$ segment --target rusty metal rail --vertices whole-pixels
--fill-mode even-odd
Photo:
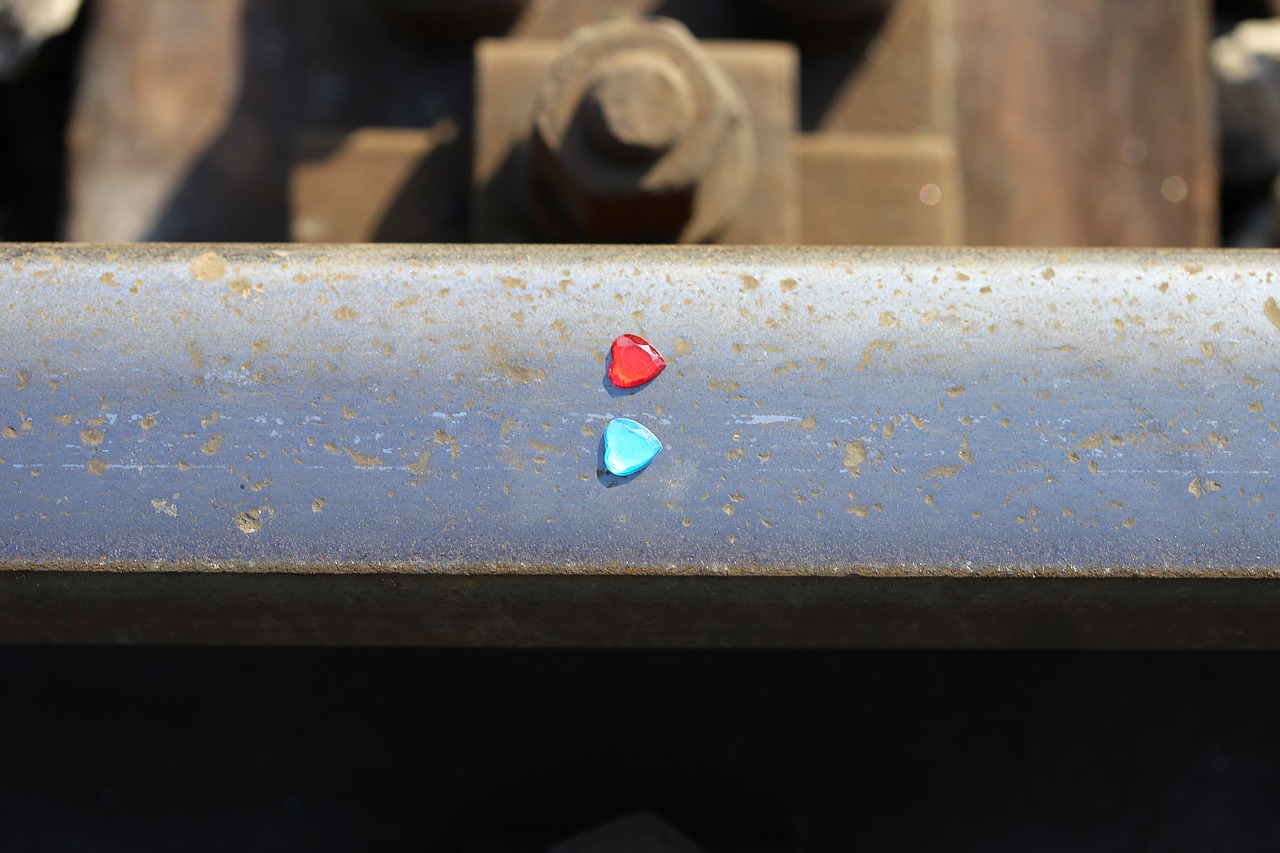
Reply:
[[[8,246],[0,248],[0,302],[7,308],[0,364],[0,632],[2,640],[821,645],[1280,645],[1272,614],[1279,599],[1280,282],[1271,281],[1280,253],[1184,252],[417,246]],[[667,447],[650,468],[624,482],[600,471],[600,436],[607,420],[622,415],[648,424]],[[604,381],[608,342],[627,331],[654,341],[672,364],[652,385],[624,394]]]

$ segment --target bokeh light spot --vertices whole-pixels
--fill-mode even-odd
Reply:
[[[1184,179],[1179,176],[1173,175],[1164,179],[1161,185],[1161,193],[1166,200],[1172,203],[1179,203],[1186,199],[1188,192],[1188,187]]]
[[[1148,154],[1148,148],[1144,141],[1136,137],[1127,137],[1121,145],[1121,156],[1125,163],[1134,166],[1139,165],[1146,161]]]
[[[942,189],[935,184],[930,183],[924,185],[919,192],[920,201],[927,206],[936,206],[942,199]]]

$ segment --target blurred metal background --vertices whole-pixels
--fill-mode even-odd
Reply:
[[[380,242],[564,240],[564,235],[522,210],[531,179],[523,164],[538,109],[553,109],[638,37],[645,16],[665,16],[697,39],[680,54],[705,58],[745,100],[754,154],[727,171],[749,186],[732,222],[710,238],[717,242],[918,245],[1214,246],[1219,241],[1218,125],[1208,43],[1215,30],[1256,10],[1204,0],[1127,1],[859,0],[798,4],[751,0],[608,0],[498,0],[477,3],[244,0],[95,0],[85,5],[76,29],[9,89],[10,138],[31,137],[30,150],[57,154],[38,183],[24,166],[32,157],[5,158],[14,190],[7,239]],[[1231,195],[1228,243],[1237,239],[1275,167],[1267,146],[1266,73],[1249,72],[1230,98],[1231,163],[1252,163],[1244,189]],[[611,51],[591,53],[573,39],[604,22],[618,29]],[[573,54],[579,63],[537,107],[537,91],[554,62]],[[53,196],[62,210],[35,230],[22,213],[34,198]],[[618,226],[606,241],[631,242],[647,235]],[[1266,50],[1249,43],[1247,60],[1266,69]],[[640,99],[627,107],[640,127],[649,119]],[[693,126],[704,127],[718,113],[702,104]]]

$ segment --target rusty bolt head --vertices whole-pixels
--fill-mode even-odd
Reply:
[[[690,130],[695,118],[695,105],[690,87],[681,71],[664,57],[636,52],[628,52],[606,58],[601,62],[584,97],[583,114],[590,139],[603,154],[621,161],[653,159],[668,151]]]
[[[630,242],[649,241],[696,242],[708,240],[730,220],[754,179],[754,143],[744,101],[724,73],[705,56],[695,39],[678,22],[644,18],[584,27],[571,37],[543,83],[536,102],[529,148],[531,212],[545,233],[553,239]]]

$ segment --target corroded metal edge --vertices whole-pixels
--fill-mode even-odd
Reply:
[[[774,648],[924,648],[1111,649],[1280,648],[1280,624],[1273,617],[1280,602],[1280,581],[1230,580],[908,578],[502,577],[476,578],[436,575],[331,575],[265,574],[0,572],[0,642],[438,646]]]
[[[625,565],[505,564],[454,566],[426,566],[417,563],[307,564],[187,560],[170,562],[130,563],[63,561],[48,561],[37,559],[0,561],[0,572],[31,572],[136,575],[192,574],[382,576],[437,576],[458,578],[525,577],[638,577],[836,578],[1035,579],[1041,578],[1144,579],[1159,581],[1205,579],[1206,572],[1193,566],[1171,565],[1106,565],[1065,566],[1024,564],[995,567],[930,565],[808,567],[801,565],[751,565],[738,562],[724,568],[697,564],[679,565]],[[1209,577],[1215,580],[1280,579],[1280,567],[1217,566]]]

